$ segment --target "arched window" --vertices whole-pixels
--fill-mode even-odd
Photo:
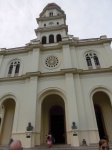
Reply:
[[[59,33],[56,38],[57,38],[57,42],[62,41],[61,36]]]
[[[85,57],[86,57],[86,60],[88,68],[90,69],[95,68],[93,69],[97,68],[100,68],[100,65],[98,57],[96,54],[97,53],[92,52],[88,52]]]
[[[96,66],[100,66],[100,64],[97,56],[95,54],[94,59],[94,61]]]
[[[50,12],[49,15],[51,18],[53,16],[53,12]]]
[[[43,36],[42,39],[42,44],[46,44],[46,36]]]
[[[20,67],[20,61],[16,60],[14,60],[14,61],[10,63],[9,67],[8,76],[15,76],[16,74],[16,77],[19,73]]]
[[[12,73],[13,67],[13,63],[11,63],[9,67],[8,75],[11,75]]]
[[[54,43],[54,35],[50,35],[49,38],[49,43]]]
[[[17,63],[15,70],[15,74],[18,74],[19,73],[20,63],[18,61],[18,65]]]
[[[87,56],[86,58],[87,64],[88,66],[92,66],[92,65],[90,57]]]

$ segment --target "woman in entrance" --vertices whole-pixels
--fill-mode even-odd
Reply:
[[[104,139],[101,139],[99,142],[99,150],[109,150],[109,148],[108,141]]]
[[[52,147],[52,143],[53,141],[52,142],[52,138],[53,140],[52,135],[50,131],[47,136],[46,142],[47,142],[48,147]]]

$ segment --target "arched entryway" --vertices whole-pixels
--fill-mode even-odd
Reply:
[[[60,96],[56,94],[51,94],[44,98],[44,99],[42,103],[42,110],[41,127],[41,144],[47,143],[46,142],[46,136],[49,131],[51,131],[53,135],[55,140],[55,144],[62,144],[66,143],[66,125],[65,121],[66,123],[65,114],[65,105],[64,101],[61,96]]]
[[[53,135],[53,136],[55,140],[55,144],[65,143],[65,120],[64,109],[59,105],[56,105],[52,106],[49,112],[49,129]]]
[[[0,133],[0,145],[6,145],[10,142],[9,141],[11,138],[12,133],[13,121],[15,110],[15,102],[14,100],[10,98],[10,99],[5,100],[1,105],[0,108],[1,106],[0,113],[1,118]]]
[[[112,118],[111,120],[112,113],[112,109],[109,97],[105,92],[98,91],[100,92],[96,92],[93,96],[93,101],[95,113],[97,125],[99,133],[100,140],[101,139],[108,139],[109,137],[112,138],[110,135],[112,123]]]

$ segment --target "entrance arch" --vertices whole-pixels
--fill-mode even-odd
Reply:
[[[102,91],[98,91],[94,93],[93,97],[93,101],[95,113],[97,125],[99,133],[100,140],[101,139],[108,139],[110,137],[111,140],[112,136],[110,135],[112,123],[112,118],[111,120],[112,113],[112,109],[109,96],[104,92]]]
[[[8,99],[7,99],[1,104],[1,108],[0,113],[1,118],[0,133],[0,145],[6,145],[8,144],[10,139],[11,139],[12,133],[13,122],[15,110],[15,103],[14,99],[10,98]]]
[[[41,124],[41,144],[46,143],[46,136],[49,131],[51,131],[53,135],[55,140],[55,144],[59,144],[66,143],[66,125],[65,121],[66,123],[65,114],[65,104],[63,98],[57,94],[52,94],[47,96],[46,96],[43,101],[42,104],[42,110],[41,108],[42,113]]]

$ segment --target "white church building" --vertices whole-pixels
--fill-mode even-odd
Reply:
[[[80,146],[84,138],[88,145],[95,143],[98,143],[99,139],[104,138],[108,138],[109,141],[112,141],[112,51],[110,46],[112,39],[105,36],[101,36],[97,38],[84,39],[80,39],[71,35],[68,35],[68,27],[66,24],[66,14],[56,3],[49,3],[42,11],[37,19],[38,27],[35,31],[37,38],[31,41],[23,47],[9,48],[11,49],[1,48],[0,55],[0,145],[7,145],[11,138],[21,140],[24,147],[34,147],[37,145],[41,145],[46,143],[46,134],[51,131],[55,139],[55,144],[70,144],[74,146]],[[33,129],[27,131],[27,128],[29,121]]]

